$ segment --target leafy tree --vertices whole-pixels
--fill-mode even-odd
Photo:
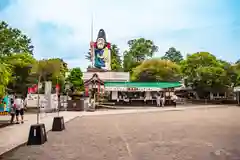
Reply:
[[[235,72],[236,76],[236,77],[235,81],[234,86],[240,86],[240,63],[237,63],[232,66]]]
[[[60,85],[61,89],[61,91],[63,91],[65,79],[65,75],[68,70],[67,65],[62,59],[57,58],[54,58],[50,59],[46,59],[40,60],[35,63],[32,68],[31,74],[29,78],[29,81],[34,83],[36,84],[38,78],[40,75],[40,80],[41,82],[46,81],[52,81],[52,86],[55,90],[55,85],[58,84]]]
[[[11,28],[6,22],[2,21],[1,23],[0,21],[0,55],[9,55],[13,53],[28,53],[32,54],[33,52],[33,47],[31,44],[31,40],[18,29],[14,28]]]
[[[2,62],[0,64],[0,76],[1,74],[0,79],[0,98],[4,95],[6,90],[6,86],[7,86],[10,80],[11,76],[11,70],[8,65]]]
[[[175,63],[168,60],[155,59],[155,58],[153,59],[145,60],[145,61],[134,69],[133,68],[132,80],[137,81],[153,81],[151,82],[160,81],[181,81],[180,66]]]
[[[83,74],[80,68],[73,68],[70,72],[69,76],[67,77],[67,81],[69,81],[72,85],[73,90],[76,91],[82,91],[84,90],[83,81],[82,76],[83,78]]]
[[[12,75],[10,83],[8,84],[8,88],[12,90],[13,92],[17,93],[26,94],[28,86],[28,78],[30,74],[31,70],[31,65],[36,61],[31,54],[27,53],[21,53],[17,54],[14,54],[7,56],[4,58],[8,63],[12,71]]]
[[[89,50],[85,56],[85,60],[86,58],[90,63],[91,61],[91,50],[89,48]]]
[[[202,93],[206,92],[217,91],[217,92],[222,91],[232,86],[232,78],[228,75],[231,73],[231,69],[228,64],[228,63],[217,59],[215,56],[207,52],[199,52],[191,55],[188,55],[186,59],[181,62],[181,70],[183,74],[183,75],[188,83],[189,84],[186,84],[191,86],[199,92],[203,92]]]
[[[177,51],[174,47],[173,47],[169,48],[169,49],[162,58],[163,59],[170,60],[171,61],[179,64],[183,59],[183,57],[181,53],[179,52],[181,51]]]
[[[158,47],[155,45],[153,41],[142,38],[138,38],[140,39],[136,39],[128,41],[129,49],[129,50],[124,52],[124,61],[123,68],[124,66],[124,71],[128,71],[131,72],[133,68],[134,68],[140,64],[141,64],[141,62],[153,56],[155,52],[159,51],[158,50]]]
[[[111,69],[114,71],[120,71],[122,68],[122,62],[121,57],[119,51],[119,47],[118,49],[117,45],[113,44],[111,46]]]

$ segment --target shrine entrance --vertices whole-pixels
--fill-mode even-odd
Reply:
[[[95,110],[95,108],[98,102],[99,102],[100,96],[102,93],[103,95],[104,87],[104,82],[99,78],[98,74],[94,73],[92,77],[88,80],[84,82],[85,92],[85,96],[90,98],[88,100],[90,110]]]

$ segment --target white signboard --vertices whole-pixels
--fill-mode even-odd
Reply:
[[[240,92],[240,86],[234,88],[234,92]]]
[[[92,78],[93,74],[95,74],[96,73],[99,77],[101,80],[106,81],[129,81],[130,77],[129,72],[84,72],[83,75],[83,80],[86,81]]]
[[[51,100],[48,100],[48,96],[47,96],[43,94],[39,94],[39,106],[41,109],[48,110],[53,109],[57,109],[58,105],[58,103],[57,94],[51,94],[50,99]],[[36,94],[28,94],[26,100],[28,109],[29,108],[34,108],[38,107],[38,95]]]
[[[105,87],[105,89],[103,90],[108,91],[125,91],[134,92],[149,91],[162,91],[165,89],[159,88],[133,88],[119,87]]]

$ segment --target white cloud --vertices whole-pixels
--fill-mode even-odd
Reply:
[[[100,1],[94,0],[85,1],[81,0],[19,0],[14,2],[11,6],[1,13],[0,18],[2,17],[14,26],[18,27],[27,33],[32,39],[35,46],[36,57],[57,56],[64,57],[71,55],[74,59],[67,60],[71,66],[80,66],[85,68],[90,63],[84,60],[84,55],[88,50],[88,46],[90,39],[90,32],[91,16],[93,13],[94,19],[94,40],[100,28],[106,29],[107,38],[110,42],[118,44],[123,51],[127,46],[126,43],[129,39],[142,36],[154,40],[160,47],[160,52],[164,52],[168,47],[173,46],[179,47],[179,49],[183,49],[187,52],[204,47],[206,43],[198,41],[197,37],[193,37],[196,41],[192,41],[190,35],[179,38],[173,36],[167,37],[170,35],[181,30],[195,30],[219,25],[220,26],[229,22],[233,19],[223,19],[229,17],[228,12],[223,10],[219,11],[225,4],[217,0],[208,1],[206,0],[167,0],[133,0],[129,1],[125,0],[119,1],[104,0]],[[55,29],[50,31],[54,33],[42,33],[38,26],[45,23],[49,23],[55,25]],[[219,33],[215,33],[217,37],[220,38]],[[201,38],[205,35],[201,30],[202,35]],[[197,41],[200,44],[193,44]],[[183,40],[189,40],[184,43]],[[214,14],[218,11],[218,15]],[[185,39],[186,37],[191,39]]]

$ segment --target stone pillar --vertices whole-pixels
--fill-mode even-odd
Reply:
[[[45,97],[47,101],[47,104],[45,106],[45,111],[49,111],[52,110],[52,99],[51,94],[52,86],[52,82],[50,81],[46,81],[45,84]]]

